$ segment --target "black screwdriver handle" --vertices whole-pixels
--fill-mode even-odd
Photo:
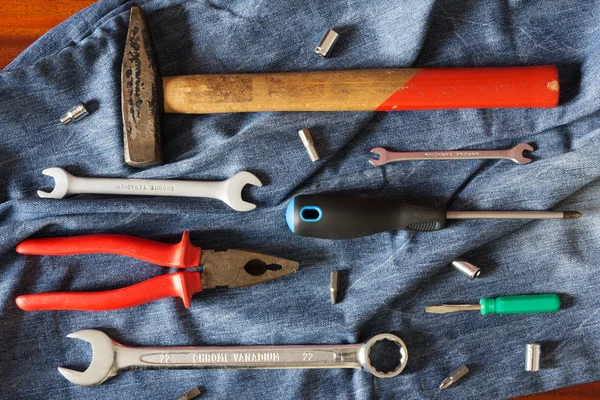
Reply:
[[[446,211],[444,207],[436,205],[397,202],[359,194],[331,194],[298,195],[287,206],[286,219],[289,227],[296,235],[329,239],[345,239],[362,237],[389,230],[404,230],[422,232],[440,230],[446,226]]]

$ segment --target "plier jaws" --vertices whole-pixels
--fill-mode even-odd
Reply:
[[[204,250],[201,262],[203,267],[202,278],[202,285],[204,289],[223,287],[234,288],[251,286],[266,282],[296,272],[299,266],[298,262],[278,257],[247,250],[230,249],[225,251],[211,251]]]

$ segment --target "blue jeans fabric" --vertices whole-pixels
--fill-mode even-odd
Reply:
[[[561,103],[556,109],[453,110],[404,112],[266,113],[164,116],[165,164],[142,171],[124,166],[120,109],[120,66],[131,2],[102,0],[49,32],[0,73],[1,236],[0,301],[1,398],[175,398],[196,384],[206,387],[206,398],[472,399],[512,397],[600,379],[600,314],[597,300],[600,221],[598,216],[600,52],[599,3],[552,1],[309,1],[301,3],[276,0],[137,1],[145,9],[162,75],[351,69],[357,68],[487,66],[557,64],[561,75]],[[207,291],[196,295],[189,310],[177,299],[162,300],[135,308],[108,312],[23,312],[13,301],[21,293],[103,290],[129,285],[170,271],[123,257],[104,255],[41,257],[17,255],[13,247],[25,238],[102,233],[119,233],[175,243],[183,230],[191,230],[193,242],[207,249],[250,248],[302,262],[298,274],[249,288]],[[87,343],[65,338],[68,333],[87,328],[98,328],[127,345],[219,345],[356,343],[382,332],[394,332],[405,340],[410,354],[407,369],[395,379],[378,379],[356,370],[158,371],[126,372],[93,389],[74,386],[55,371],[58,366],[85,369],[92,353]],[[437,198],[455,210],[580,210],[585,216],[578,221],[453,221],[446,230],[432,233],[388,232],[356,240],[330,241],[293,236],[286,226],[283,211],[294,194],[352,190],[395,199]],[[237,213],[218,201],[181,198],[119,197],[82,195],[63,200],[38,199],[35,192],[54,183],[40,172],[55,165],[81,176],[222,180],[243,169],[257,174],[265,185],[246,194],[260,206],[253,212]],[[507,161],[405,162],[378,168],[368,165],[369,149],[380,146],[398,150],[475,149],[507,148],[524,141],[537,144],[536,162],[520,166]],[[424,313],[425,306],[446,302],[471,303],[483,297],[531,293],[560,293],[564,307],[554,314],[486,316],[471,311],[440,316]],[[336,28],[341,35],[330,60],[317,56],[312,51],[326,28]],[[537,373],[524,372],[525,343],[542,343],[542,370]],[[330,306],[328,284],[332,268],[347,272],[341,303]],[[58,116],[81,100],[92,111],[88,118],[62,127]],[[296,131],[309,126],[323,160],[311,164]],[[471,282],[447,265],[459,257],[481,266],[482,276]],[[442,393],[437,386],[448,373],[464,363],[472,367],[469,376]]]

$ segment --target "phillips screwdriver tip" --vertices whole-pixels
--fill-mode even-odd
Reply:
[[[447,378],[440,384],[439,389],[442,390],[447,388],[455,381],[451,380],[453,379]]]
[[[469,368],[468,367],[463,365],[457,369],[452,372],[448,377],[443,380],[439,387],[440,390],[446,389],[464,376],[469,372]]]

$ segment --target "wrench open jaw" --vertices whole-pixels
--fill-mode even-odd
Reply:
[[[532,152],[535,150],[529,143],[520,143],[509,150],[511,156],[509,159],[518,164],[527,164],[533,161],[530,154]]]
[[[68,334],[67,337],[82,340],[88,342],[92,347],[92,360],[87,369],[83,372],[76,371],[68,368],[58,367],[58,371],[68,380],[73,383],[80,386],[89,387],[97,386],[118,373],[118,367],[115,362],[116,360],[114,346],[120,346],[104,333],[97,330],[81,330]]]
[[[383,148],[379,147],[378,148],[374,148],[370,151],[380,157],[377,159],[369,159],[369,161],[372,165],[379,166],[383,165],[387,163],[387,159],[388,151]]]
[[[54,178],[55,184],[54,189],[49,193],[45,191],[39,190],[37,192],[38,196],[42,198],[46,198],[61,199],[70,194],[68,190],[69,188],[69,181],[74,177],[62,168],[52,167],[54,168],[48,168],[42,171],[42,174]]]
[[[242,190],[247,185],[252,185],[262,187],[262,182],[256,176],[249,172],[245,171],[240,171],[230,178],[222,182],[224,195],[220,199],[232,208],[237,211],[243,212],[250,211],[256,208],[255,204],[242,200]]]

